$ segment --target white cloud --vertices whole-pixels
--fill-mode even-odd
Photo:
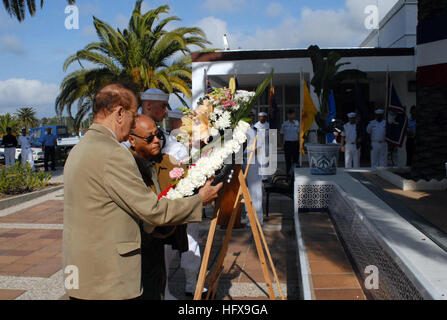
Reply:
[[[246,0],[205,0],[204,4],[203,5],[206,9],[214,13],[215,12],[231,12],[240,10],[246,3]]]
[[[209,41],[217,48],[223,48],[222,34],[227,34],[231,49],[269,49],[292,48],[306,48],[313,43],[323,47],[329,47],[358,46],[370,31],[365,28],[364,23],[366,16],[364,10],[368,5],[377,4],[376,0],[346,0],[346,8],[338,10],[315,10],[308,8],[302,8],[296,16],[287,14],[277,26],[270,28],[259,27],[250,34],[243,34],[229,29],[226,21],[210,16],[199,21],[196,25],[204,30]],[[383,17],[398,0],[390,0],[379,4]]]
[[[10,53],[17,54],[22,54],[26,53],[26,49],[21,43],[18,37],[17,37],[13,35],[5,35],[0,37],[0,48]]]
[[[28,106],[34,107],[36,109],[38,116],[47,115],[54,115],[54,103],[59,91],[59,86],[51,83],[43,83],[37,80],[19,79],[10,79],[6,80],[0,80],[0,114],[9,113],[15,113],[18,108]]]
[[[270,3],[266,10],[267,14],[272,17],[276,17],[283,13],[284,9],[282,5],[279,3],[274,2]]]

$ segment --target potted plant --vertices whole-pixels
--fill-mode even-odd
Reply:
[[[339,63],[341,55],[334,51],[330,51],[325,58],[318,46],[314,45],[307,48],[312,62],[314,75],[311,81],[311,83],[318,98],[320,108],[314,119],[318,126],[318,144],[306,144],[311,172],[314,175],[336,175],[339,152],[341,145],[330,143],[328,144],[326,140],[327,134],[334,132],[335,122],[331,123],[327,122],[329,112],[328,103],[331,91],[338,87],[343,80],[351,80],[366,79],[366,73],[356,69],[350,69],[339,71],[341,67],[351,62]]]

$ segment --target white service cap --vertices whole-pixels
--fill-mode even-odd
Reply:
[[[168,111],[168,117],[174,119],[182,119],[184,115],[182,111],[178,108],[177,109],[171,110]]]
[[[348,118],[354,118],[358,115],[354,112],[349,113],[347,114]]]
[[[257,115],[260,116],[267,116],[267,113],[265,112],[261,112]]]
[[[377,109],[376,111],[375,109],[375,114],[380,115],[384,114],[384,110],[382,109]]]
[[[161,90],[156,88],[151,88],[142,93],[141,94],[141,100],[146,101],[169,101],[169,94],[168,94]]]

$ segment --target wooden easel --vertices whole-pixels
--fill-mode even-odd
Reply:
[[[282,291],[269,249],[258,218],[252,203],[252,199],[249,190],[247,186],[246,179],[252,158],[254,154],[257,140],[257,135],[253,145],[249,147],[251,151],[245,174],[240,168],[238,175],[238,179],[240,184],[229,222],[226,230],[226,234],[216,263],[212,271],[207,275],[207,270],[212,247],[220,213],[220,201],[217,202],[214,217],[211,222],[205,249],[203,256],[194,298],[194,300],[201,300],[204,286],[206,280],[209,286],[209,289],[205,300],[214,299],[216,294],[218,283],[223,270],[223,263],[227,253],[232,231],[237,215],[238,211],[241,207],[241,203],[245,204],[260,263],[269,295],[270,300],[275,300],[275,297],[268,267],[265,257],[264,250],[266,252],[273,275],[278,287],[282,300],[286,300]]]

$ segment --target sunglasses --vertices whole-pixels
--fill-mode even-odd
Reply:
[[[165,137],[162,131],[159,130],[155,135],[151,135],[145,138],[137,135],[135,134],[131,134],[131,135],[139,138],[147,142],[148,143],[152,143],[155,137],[156,137],[161,140],[164,140],[165,138]]]

